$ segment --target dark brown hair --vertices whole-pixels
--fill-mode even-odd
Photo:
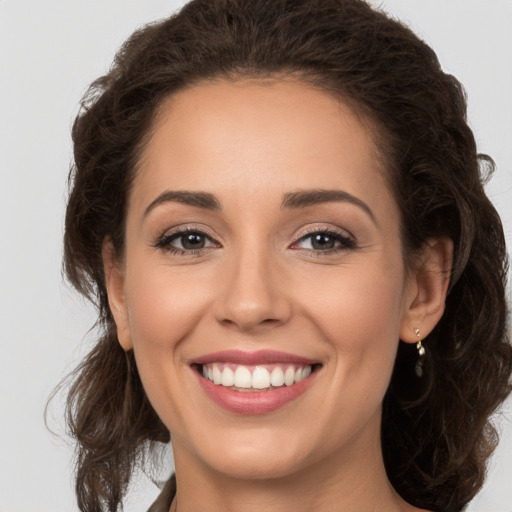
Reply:
[[[492,159],[477,153],[473,135],[467,124],[465,93],[456,79],[442,71],[435,53],[404,26],[359,0],[193,0],[174,16],[136,31],[121,48],[109,73],[92,84],[73,127],[74,165],[70,174],[70,193],[66,216],[64,268],[68,278],[78,291],[93,300],[99,309],[99,337],[92,351],[76,371],[68,399],[68,425],[78,443],[76,491],[81,512],[118,511],[135,465],[142,462],[151,443],[169,441],[169,433],[149,404],[140,381],[132,352],[125,353],[118,343],[114,322],[109,310],[101,254],[103,241],[111,239],[118,255],[122,255],[127,198],[140,154],[161,101],[177,90],[198,82],[218,78],[293,76],[342,98],[371,121],[402,215],[402,233],[405,259],[424,245],[429,237],[448,236],[455,242],[454,263],[444,316],[425,342],[427,353],[425,373],[421,380],[414,375],[415,348],[401,343],[392,380],[384,403],[382,428],[383,452],[389,479],[403,498],[416,506],[453,512],[463,508],[482,486],[487,460],[498,438],[489,418],[510,391],[512,350],[506,338],[506,256],[503,232],[499,217],[483,191],[483,182],[493,169]]]

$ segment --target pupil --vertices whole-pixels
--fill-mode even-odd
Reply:
[[[182,238],[182,245],[184,249],[194,249],[203,248],[205,243],[204,237],[199,234],[195,234],[191,234],[183,235]]]
[[[334,248],[334,239],[328,235],[322,234],[318,234],[313,237],[312,245],[314,249],[319,249],[323,250],[330,249]]]

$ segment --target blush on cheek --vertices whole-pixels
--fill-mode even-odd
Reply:
[[[128,313],[135,343],[139,342],[145,344],[170,346],[192,331],[201,316],[205,300],[205,286],[198,284],[193,286],[189,279],[182,283],[183,279],[172,279],[172,275],[166,275],[166,267],[151,269],[147,272],[141,272],[140,278],[127,291],[127,297]],[[167,269],[167,274],[171,273]]]
[[[331,345],[336,347],[339,364],[343,366],[347,380],[362,378],[369,381],[367,386],[387,388],[393,368],[399,341],[399,335],[401,320],[401,290],[390,289],[389,283],[383,283],[372,292],[367,293],[374,288],[361,282],[357,286],[354,282],[343,294],[338,293],[339,300],[334,300],[336,293],[330,294],[332,301],[322,301],[322,307],[317,309],[314,318],[319,319],[318,326],[326,339],[330,340]]]

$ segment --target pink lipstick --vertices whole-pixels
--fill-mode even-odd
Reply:
[[[208,354],[194,360],[191,364],[205,393],[219,406],[231,412],[251,415],[268,413],[279,409],[304,393],[314,381],[321,364],[317,361],[292,354],[274,351],[247,352],[236,350],[231,350]]]

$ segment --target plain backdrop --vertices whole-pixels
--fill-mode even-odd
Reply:
[[[50,435],[43,422],[44,404],[55,385],[80,359],[92,338],[87,332],[94,322],[94,312],[66,286],[61,277],[61,239],[67,175],[71,154],[69,130],[81,96],[91,81],[107,70],[116,49],[134,29],[147,22],[167,16],[184,2],[157,0],[0,0],[0,427],[0,512],[61,512],[76,511],[72,485],[72,443],[63,435],[62,398],[57,398],[49,412],[50,426],[61,436]],[[386,0],[374,3],[411,25],[419,35],[435,48],[445,69],[459,78],[468,90],[469,119],[478,141],[479,150],[493,156],[499,169],[487,189],[502,217],[510,249],[512,240],[512,0]],[[490,467],[486,486],[467,510],[474,512],[512,512],[512,408],[509,401],[498,421],[503,438]],[[125,512],[143,512],[158,492],[144,475],[137,476]]]

